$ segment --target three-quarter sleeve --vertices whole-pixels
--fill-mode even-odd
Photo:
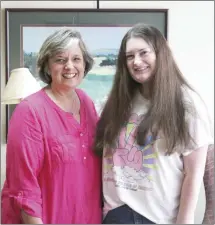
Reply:
[[[6,181],[7,187],[4,193],[5,198],[4,199],[9,198],[9,206],[12,209],[11,214],[15,214],[18,218],[20,215],[21,209],[31,216],[42,218],[42,202],[40,186],[39,187],[38,179],[43,163],[44,152],[43,145],[43,137],[38,117],[40,116],[32,108],[29,102],[23,100],[16,108],[14,112],[10,121],[9,127],[7,144],[6,163]]]

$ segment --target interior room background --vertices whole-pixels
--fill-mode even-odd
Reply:
[[[214,125],[214,2],[212,1],[158,1],[100,1],[99,8],[125,8],[129,9],[142,8],[150,9],[155,8],[162,9],[168,9],[168,41],[176,60],[189,82],[199,91],[207,105],[213,123]],[[1,93],[5,85],[5,16],[4,12],[5,8],[87,8],[96,8],[96,1],[50,1],[25,1],[1,1]],[[5,106],[1,104],[1,187],[5,178],[5,151],[6,147],[5,132],[6,123],[5,114]],[[200,224],[204,215],[205,203],[204,188],[202,187],[196,211],[195,223]]]

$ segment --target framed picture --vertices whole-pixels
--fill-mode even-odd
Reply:
[[[63,26],[72,27],[80,32],[89,50],[93,56],[95,61],[94,66],[84,79],[79,88],[83,89],[93,100],[98,111],[102,101],[106,98],[111,88],[114,75],[116,62],[118,51],[122,38],[128,29],[132,27],[134,24],[142,22],[157,27],[164,35],[167,39],[167,29],[168,9],[134,9],[130,10],[126,9],[44,9],[6,9],[6,81],[7,81],[11,70],[20,67],[27,67],[43,88],[45,84],[40,81],[37,73],[36,62],[38,52],[43,42],[49,34]],[[7,134],[8,121],[16,105],[10,105],[6,107],[6,132]]]

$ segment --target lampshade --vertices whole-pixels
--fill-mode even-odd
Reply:
[[[30,72],[28,68],[17,68],[12,70],[5,88],[4,89],[2,95],[1,103],[4,104],[18,104],[24,98],[36,92],[41,89],[40,85],[39,84]]]

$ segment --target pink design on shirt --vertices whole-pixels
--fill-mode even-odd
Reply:
[[[123,127],[121,131],[117,142],[116,147],[107,152],[104,156],[107,163],[106,167],[109,168],[111,163],[115,167],[119,167],[125,170],[130,170],[129,173],[135,173],[140,172],[142,178],[145,174],[149,172],[149,169],[156,168],[155,161],[157,156],[152,147],[155,140],[153,142],[153,137],[150,135],[147,136],[145,144],[143,146],[139,146],[136,142],[136,136],[137,128],[143,118],[143,115],[132,114],[127,124]],[[108,154],[111,150],[112,154]],[[134,175],[137,177],[140,175]]]
[[[133,128],[131,131],[128,131],[128,125],[130,124],[134,124],[138,125],[140,122],[142,118],[142,116],[139,117],[137,114],[132,114],[129,120],[129,122],[127,126],[123,127],[122,131],[120,133],[118,144],[118,148],[115,149],[113,156],[113,161],[115,166],[119,166],[123,168],[125,166],[127,166],[136,170],[136,171],[140,171],[142,167],[143,162],[142,153],[137,147],[135,144],[136,129]]]
[[[137,171],[139,171],[142,167],[143,162],[142,153],[135,145],[134,147],[134,141],[135,129],[132,130],[127,139],[126,136],[126,132],[127,130],[125,126],[122,130],[121,134],[120,132],[119,143],[119,147],[115,149],[115,151],[113,155],[113,161],[115,166],[119,166],[122,167],[127,166],[131,168],[133,168]]]
[[[153,146],[155,140],[153,138],[151,134],[147,135],[145,142],[143,146],[139,146],[136,142],[136,136],[137,128],[139,124],[143,119],[143,115],[132,114],[128,122],[121,130],[117,139],[116,146],[111,149],[105,151],[103,165],[103,182],[112,182],[118,187],[128,189],[134,191],[140,190],[149,191],[153,191],[153,178],[152,173],[153,169],[157,169],[157,164],[156,162],[157,154]]]

